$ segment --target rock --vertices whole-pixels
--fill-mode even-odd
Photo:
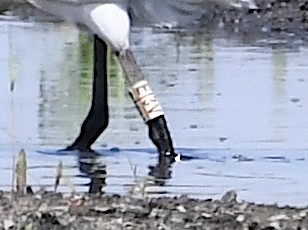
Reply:
[[[177,206],[177,210],[182,213],[186,213],[187,211],[182,205],[178,205],[180,206]]]
[[[68,212],[69,208],[68,206],[53,206],[55,207],[50,207],[49,210],[52,211],[59,212],[60,213],[64,213]]]
[[[33,230],[34,228],[33,223],[29,223],[29,224],[25,226],[25,230]]]
[[[245,216],[242,214],[241,214],[237,216],[236,221],[239,222],[243,222],[245,220]]]
[[[275,222],[270,223],[269,228],[267,228],[265,229],[272,230],[281,230],[281,228],[279,222],[275,221]]]
[[[299,215],[302,219],[303,218],[307,217],[307,214],[308,210],[306,209],[301,211],[300,210]]]
[[[174,214],[170,217],[170,219],[169,220],[173,223],[179,224],[184,222],[183,216],[182,215]]]
[[[236,202],[237,195],[235,191],[233,190],[227,192],[222,196],[221,200],[223,203],[227,203]]]
[[[65,217],[62,217],[58,218],[58,220],[61,226],[65,227],[69,225],[70,224],[69,219],[68,219]]]
[[[15,225],[15,223],[10,219],[5,219],[3,222],[3,224],[4,230],[8,230],[13,228]]]
[[[159,211],[159,209],[157,208],[153,208],[151,212],[150,213],[149,217],[151,218],[155,218],[158,217]]]
[[[112,207],[103,207],[97,206],[95,207],[90,209],[90,211],[93,211],[99,214],[108,214],[112,213],[116,211],[116,208]]]
[[[86,215],[89,211],[89,207],[88,206],[84,206],[85,205],[81,206],[71,206],[69,209],[69,213],[72,215],[77,215],[82,216]]]
[[[204,213],[206,212],[202,213],[202,217],[206,218],[207,219],[211,218],[213,215],[208,213]]]
[[[34,198],[39,200],[42,199],[42,195],[40,194],[36,194],[35,193]]]
[[[44,203],[40,205],[38,209],[38,212],[46,212],[48,208],[48,205],[45,203]]]
[[[249,205],[249,203],[247,202],[243,201],[239,204],[238,209],[240,212],[245,212],[247,208]]]
[[[283,214],[278,214],[280,215],[275,215],[268,218],[269,221],[271,222],[283,220],[289,220],[290,219],[287,215]]]
[[[294,97],[289,100],[293,103],[297,103],[301,100],[299,98],[295,97]]]

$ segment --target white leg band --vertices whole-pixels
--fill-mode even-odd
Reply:
[[[164,115],[163,109],[162,108],[160,104],[157,100],[155,95],[153,91],[146,80],[143,80],[133,85],[129,92],[140,113],[145,121],[146,122],[159,116]]]

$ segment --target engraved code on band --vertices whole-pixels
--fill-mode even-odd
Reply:
[[[163,109],[157,100],[155,95],[153,91],[146,80],[142,80],[134,85],[130,90],[130,95],[132,98],[145,122],[146,122],[159,116],[164,115]]]

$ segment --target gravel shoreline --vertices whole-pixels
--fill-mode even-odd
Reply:
[[[0,229],[97,229],[180,229],[235,230],[245,229],[250,230],[272,230],[287,229],[302,230],[307,229],[308,223],[308,208],[282,207],[275,205],[268,205],[256,204],[244,201],[238,201],[237,194],[233,191],[229,191],[219,200],[213,200],[209,199],[205,200],[193,199],[185,196],[169,198],[168,197],[152,198],[134,198],[129,196],[109,195],[94,195],[90,196],[86,194],[72,195],[40,191],[34,194],[24,196],[2,192],[0,196]]]

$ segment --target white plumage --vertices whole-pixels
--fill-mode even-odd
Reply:
[[[106,42],[113,47],[116,51],[120,52],[129,48],[130,19],[127,12],[120,7],[114,4],[103,4],[94,8],[90,13],[90,17],[92,21],[87,23],[90,28],[99,36]]]
[[[60,18],[74,23],[86,25],[90,29],[92,33],[96,34],[116,51],[120,52],[129,48],[130,20],[130,15],[132,19],[132,24],[160,25],[181,26],[186,26],[201,18],[208,11],[208,4],[216,4],[226,8],[230,7],[243,8],[257,8],[253,0],[92,0],[88,1],[84,0],[71,1],[67,0],[26,0],[38,8]]]

